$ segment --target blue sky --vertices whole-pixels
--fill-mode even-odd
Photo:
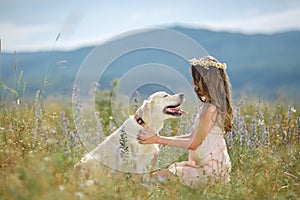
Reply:
[[[1,47],[2,51],[29,51],[63,49],[72,49],[88,45],[94,45],[106,39],[124,32],[145,27],[170,26],[177,24],[199,28],[205,28],[213,30],[222,30],[234,32],[253,33],[271,33],[289,30],[300,30],[300,0],[253,0],[249,1],[233,0],[208,0],[204,1],[200,0],[191,0],[187,1],[181,0],[132,0],[122,1],[108,0],[104,1],[100,0],[79,1],[71,0],[0,0],[0,29]],[[56,38],[59,33],[62,33],[57,41]]]

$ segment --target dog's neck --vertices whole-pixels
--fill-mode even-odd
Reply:
[[[160,131],[163,127],[163,122],[164,124],[163,120],[161,123],[156,123],[158,124],[154,123],[153,119],[151,122],[144,121],[144,119],[140,115],[136,113],[134,117],[136,121],[140,126],[145,127],[143,128],[149,127],[155,131],[156,132]]]
[[[145,128],[147,127],[145,121],[137,114],[135,114],[135,119],[138,124]]]

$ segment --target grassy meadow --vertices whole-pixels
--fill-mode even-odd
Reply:
[[[110,174],[104,171],[99,173],[100,180],[89,180],[83,183],[71,183],[70,178],[74,164],[79,161],[80,157],[86,153],[74,124],[74,120],[70,103],[64,103],[58,99],[43,100],[38,90],[34,102],[19,101],[1,102],[0,127],[0,199],[103,199],[107,198],[114,199],[299,199],[300,193],[300,114],[298,105],[294,105],[256,101],[236,101],[234,107],[235,111],[234,130],[225,136],[227,142],[232,163],[231,182],[226,185],[218,184],[206,185],[196,190],[181,185],[175,177],[170,179],[166,184],[155,182],[149,185],[142,184],[131,179],[127,174],[121,173]],[[101,99],[97,101],[98,111],[95,115],[98,120],[95,127],[90,127],[88,131],[99,141],[102,127],[106,135],[115,128],[107,97],[110,95],[104,92]],[[161,133],[167,135],[182,134],[190,128],[192,121],[185,120],[169,120]],[[164,157],[176,157],[177,151],[162,149]],[[187,159],[186,151],[177,160]]]

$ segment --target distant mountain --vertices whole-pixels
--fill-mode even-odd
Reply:
[[[300,31],[292,31],[273,34],[246,34],[222,32],[215,32],[204,30],[191,29],[180,27],[175,27],[174,30],[181,32],[191,37],[204,46],[206,50],[220,60],[225,60],[229,66],[228,71],[232,83],[233,91],[240,93],[254,92],[255,93],[263,98],[277,98],[280,96],[286,95],[300,100],[299,87],[300,89],[300,73],[299,69],[300,65],[300,61],[298,58],[300,54]]]
[[[242,94],[248,94],[252,93],[264,99],[271,99],[286,96],[297,101],[300,101],[299,87],[300,89],[300,62],[299,58],[300,52],[300,31],[292,31],[273,34],[247,34],[224,32],[218,32],[200,29],[194,29],[177,26],[170,28],[187,35],[195,40],[199,43],[212,55],[222,61],[226,62],[228,66],[228,73],[232,84],[233,94],[236,97]],[[18,71],[24,70],[24,79],[27,85],[27,95],[30,95],[40,88],[46,75],[49,83],[46,89],[49,95],[70,95],[72,90],[72,85],[77,72],[81,64],[94,47],[87,47],[72,51],[54,51],[32,52],[18,52],[16,56],[12,53],[0,53],[1,79],[0,81],[13,88],[15,87],[16,83],[14,68],[16,62]],[[166,53],[148,49],[150,50],[139,52],[135,52],[122,57],[114,62],[109,70],[106,71],[101,84],[102,89],[109,88],[112,80],[118,78],[124,73],[133,67],[138,65],[143,61],[162,63],[169,63],[171,58],[173,67],[189,78],[186,70],[179,66],[188,64],[178,58],[172,58]],[[118,68],[121,64],[123,69]]]

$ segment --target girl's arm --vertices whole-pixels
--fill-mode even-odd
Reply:
[[[206,109],[204,111],[200,116],[199,123],[196,130],[193,131],[189,134],[181,136],[169,137],[165,137],[157,135],[152,129],[148,128],[143,129],[141,130],[139,136],[138,134],[139,143],[144,144],[154,144],[166,145],[179,148],[183,148],[193,150],[197,149],[199,145],[201,145],[214,123],[216,116],[216,107],[210,104],[208,104]]]

